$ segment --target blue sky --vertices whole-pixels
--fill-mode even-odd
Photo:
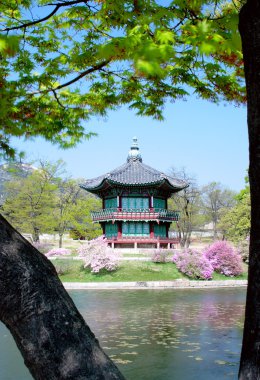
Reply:
[[[60,158],[66,162],[68,171],[71,176],[77,178],[91,178],[110,171],[125,162],[133,136],[138,138],[140,150],[145,163],[157,169],[167,173],[173,165],[178,169],[185,167],[188,172],[196,177],[199,185],[201,186],[213,181],[220,182],[226,187],[238,191],[244,187],[244,179],[248,166],[248,140],[245,107],[235,107],[231,105],[217,105],[191,97],[186,100],[166,105],[164,114],[166,119],[161,123],[150,118],[139,117],[126,108],[122,108],[117,111],[110,112],[106,120],[95,120],[86,125],[87,129],[98,133],[99,136],[83,142],[75,148],[65,151],[40,139],[36,139],[32,142],[15,142],[16,146],[26,151],[29,160],[42,158],[54,161]]]

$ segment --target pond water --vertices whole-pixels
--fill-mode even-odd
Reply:
[[[128,380],[191,380],[204,379],[211,380],[236,379],[240,354],[244,314],[245,294],[245,289],[228,289],[150,290],[108,290],[70,291],[71,296],[87,322],[100,341],[101,345],[107,353],[116,363]],[[1,323],[0,328],[0,379],[7,380],[32,380],[31,376],[24,366],[23,361],[7,329]]]

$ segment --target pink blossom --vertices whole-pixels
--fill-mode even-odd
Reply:
[[[164,249],[157,249],[156,251],[155,249],[151,256],[152,262],[157,263],[165,263],[167,260],[168,251]]]
[[[112,271],[116,270],[118,268],[119,258],[119,254],[115,253],[112,249],[108,247],[107,243],[107,239],[103,235],[85,243],[78,249],[79,256],[83,258],[84,262],[84,268],[90,268],[92,273],[99,273],[101,270]]]
[[[237,276],[241,274],[243,270],[242,267],[242,261],[241,257],[236,249],[231,245],[225,241],[217,241],[211,245],[203,252],[207,258],[211,263],[215,271],[216,271],[227,276]]]
[[[195,250],[190,249],[186,249],[181,251],[178,251],[174,254],[172,259],[179,271],[183,273],[192,278],[201,279],[205,279],[207,280],[212,278],[213,268],[211,264],[207,258],[201,253]]]
[[[71,250],[63,248],[54,248],[52,249],[46,253],[47,258],[48,257],[55,256],[62,256],[69,255],[71,254]]]

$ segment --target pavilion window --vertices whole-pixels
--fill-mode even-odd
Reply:
[[[122,197],[122,208],[128,210],[138,210],[149,209],[149,198],[147,197]]]
[[[154,233],[155,237],[167,237],[166,230],[166,225],[160,224],[161,225],[155,224],[154,227]]]
[[[116,224],[114,224],[110,222],[111,223],[106,223],[105,226],[105,235],[107,238],[116,237],[117,237],[118,233],[118,225]]]
[[[165,199],[158,198],[154,198],[153,205],[154,209],[166,209],[166,203]]]
[[[150,231],[149,224],[146,222],[124,222],[122,225],[122,232],[123,236],[149,236]]]
[[[116,208],[117,208],[117,198],[106,198],[105,201],[105,209]]]

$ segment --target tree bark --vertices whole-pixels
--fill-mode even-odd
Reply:
[[[10,330],[23,356],[26,365],[35,379],[44,380],[83,380],[87,379],[96,380],[125,379],[117,368],[100,347],[98,342],[80,314],[58,278],[54,267],[48,259],[40,253],[12,227],[4,218],[0,215],[0,319]]]
[[[63,234],[61,233],[59,233],[59,248],[62,248]]]
[[[33,227],[33,231],[32,236],[33,242],[37,242],[36,243],[40,241],[39,229],[37,227]]]
[[[248,0],[240,12],[239,29],[242,39],[248,103],[249,158],[250,162],[249,169],[249,176],[251,196],[251,221],[250,244],[249,267],[248,285],[246,307],[243,341],[240,364],[239,377],[240,380],[251,379],[249,380],[260,379],[260,4],[259,0]]]

